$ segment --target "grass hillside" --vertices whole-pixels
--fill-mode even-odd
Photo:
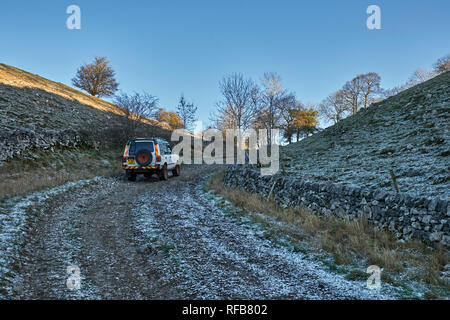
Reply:
[[[0,129],[1,145],[22,144],[24,152],[7,161],[0,161],[0,200],[57,185],[70,181],[90,178],[98,175],[105,176],[115,176],[122,173],[121,160],[124,144],[131,136],[128,129],[129,122],[121,115],[119,107],[103,100],[86,94],[70,87],[4,64],[0,64]],[[36,137],[43,132],[64,131],[71,128],[91,142],[67,147],[58,146],[49,148],[36,147],[25,138],[28,133],[36,133]],[[161,137],[170,140],[171,131],[168,126],[151,119],[145,119],[136,135]]]
[[[396,177],[400,192],[427,197],[436,196],[446,200],[450,198],[450,71],[360,111],[356,116],[349,117],[326,129],[297,143],[286,146],[281,149],[281,165],[287,174],[299,176],[312,181],[325,181],[371,188],[381,188],[387,191],[394,191],[390,174],[391,169]]]
[[[11,66],[0,63],[0,123],[2,129],[26,128],[35,130],[46,129],[84,128],[101,123],[105,125],[115,125],[123,120],[118,106],[98,98],[89,95],[63,84],[46,79]],[[167,130],[171,130],[168,126],[151,119],[146,119],[145,123]]]

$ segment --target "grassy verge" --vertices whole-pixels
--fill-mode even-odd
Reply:
[[[448,261],[448,250],[441,248],[429,248],[417,240],[403,241],[397,241],[393,234],[384,230],[375,230],[367,219],[344,221],[334,217],[327,217],[316,215],[302,207],[292,208],[282,208],[270,199],[265,199],[240,189],[228,188],[223,184],[224,172],[223,169],[206,182],[206,187],[234,205],[243,209],[244,214],[249,215],[258,222],[268,223],[264,216],[268,216],[280,223],[276,224],[276,228],[271,227],[266,233],[269,238],[276,241],[279,234],[287,235],[294,240],[294,249],[303,252],[327,253],[333,255],[333,263],[326,262],[332,271],[345,273],[348,280],[365,280],[368,276],[364,269],[371,265],[377,265],[383,269],[382,280],[395,286],[405,287],[405,291],[412,290],[407,288],[405,284],[412,280],[422,284],[426,287],[425,298],[448,298],[450,290],[449,282],[440,275]]]
[[[91,178],[95,176],[104,176],[108,177],[120,174],[122,172],[121,163],[122,150],[116,149],[97,150],[93,149],[78,149],[55,149],[52,151],[30,152],[20,159],[12,160],[0,167],[0,200],[29,193],[51,187],[54,187],[72,181]]]

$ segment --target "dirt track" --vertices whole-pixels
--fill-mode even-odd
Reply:
[[[23,299],[240,299],[348,299],[381,297],[357,284],[321,270],[318,266],[301,255],[276,246],[250,228],[238,223],[215,206],[214,202],[206,197],[201,188],[205,175],[217,169],[212,166],[191,166],[184,168],[181,176],[162,182],[155,178],[139,179],[135,184],[121,179],[100,179],[95,183],[66,192],[52,200],[27,234],[26,243],[18,260],[12,298]],[[70,264],[79,266],[81,273],[81,289],[69,290],[66,286],[66,269]]]

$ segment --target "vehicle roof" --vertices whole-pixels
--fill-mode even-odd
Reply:
[[[166,140],[159,138],[152,137],[150,138],[136,138],[128,140],[127,144],[133,141],[135,142],[139,141],[144,142],[152,142],[160,144],[163,143],[169,144],[168,143]]]

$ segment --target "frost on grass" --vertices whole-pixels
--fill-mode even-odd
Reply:
[[[45,202],[76,187],[81,187],[99,179],[98,177],[93,179],[70,182],[60,186],[40,192],[36,192],[24,197],[15,197],[5,202],[0,213],[0,298],[6,298],[12,294],[15,277],[20,276],[16,273],[18,268],[16,261],[23,247],[27,232],[32,227],[38,216],[45,208]],[[61,243],[62,246],[73,247],[73,243]],[[70,261],[67,261],[67,266],[74,263]]]
[[[360,111],[357,115],[341,120],[337,124],[299,142],[280,148],[280,165],[285,174],[297,176],[310,181],[320,182],[327,181],[340,184],[395,192],[390,175],[390,169],[395,174],[400,192],[423,197],[438,197],[446,201],[450,196],[450,172],[449,168],[450,144],[450,71],[437,77]]]
[[[236,223],[244,226],[258,237],[267,239],[273,245],[286,250],[288,256],[312,262],[306,266],[313,266],[313,269],[318,271],[324,279],[333,279],[330,281],[342,281],[344,288],[348,283],[347,279],[356,286],[365,289],[367,279],[371,275],[365,272],[370,264],[365,257],[354,257],[351,264],[336,264],[334,255],[319,248],[308,240],[301,240],[305,231],[294,225],[278,220],[273,216],[253,211],[243,210],[211,191],[203,190],[206,199],[219,208],[227,215],[235,219]],[[445,287],[438,287],[425,283],[418,279],[408,276],[418,272],[424,272],[424,270],[415,270],[415,267],[408,266],[404,273],[396,275],[381,270],[382,287],[380,291],[365,290],[363,291],[375,293],[373,299],[418,299],[426,298],[428,292],[439,292],[439,296],[448,297]],[[299,239],[291,235],[300,235]]]
[[[224,214],[233,219],[235,223],[243,227],[244,233],[252,239],[255,249],[250,261],[259,261],[257,252],[261,251],[263,256],[270,255],[272,259],[265,259],[266,268],[261,268],[256,264],[252,264],[252,269],[258,273],[258,278],[265,283],[265,286],[274,288],[271,298],[285,297],[309,299],[322,299],[326,298],[337,299],[397,299],[393,286],[384,283],[381,290],[371,290],[367,288],[366,281],[350,281],[345,279],[345,275],[332,272],[313,256],[293,249],[292,240],[288,235],[278,234],[276,242],[266,237],[267,231],[266,226],[244,214],[238,212],[242,210],[220,197],[210,192],[205,192],[198,188],[198,192],[203,192],[212,204],[216,204],[217,208]],[[256,213],[269,224],[286,227],[283,222],[277,221],[272,217]],[[290,266],[284,270],[285,279],[275,277],[271,271],[286,266]]]
[[[216,205],[221,200],[203,192],[201,183],[178,184],[175,188],[166,184],[161,184],[159,193],[149,192],[141,196],[134,216],[136,228],[140,230],[140,241],[151,246],[151,250],[154,254],[146,257],[157,267],[165,270],[159,280],[162,284],[173,284],[176,288],[177,296],[171,298],[216,299],[379,299],[392,298],[387,289],[380,292],[367,289],[364,282],[359,283],[347,280],[343,276],[329,272],[318,263],[306,258],[304,254],[292,251],[286,246],[276,244],[264,237],[261,229],[251,223],[248,217],[239,219],[239,213],[233,213]],[[164,259],[159,259],[161,245],[157,243],[170,243],[171,250],[167,252]]]

